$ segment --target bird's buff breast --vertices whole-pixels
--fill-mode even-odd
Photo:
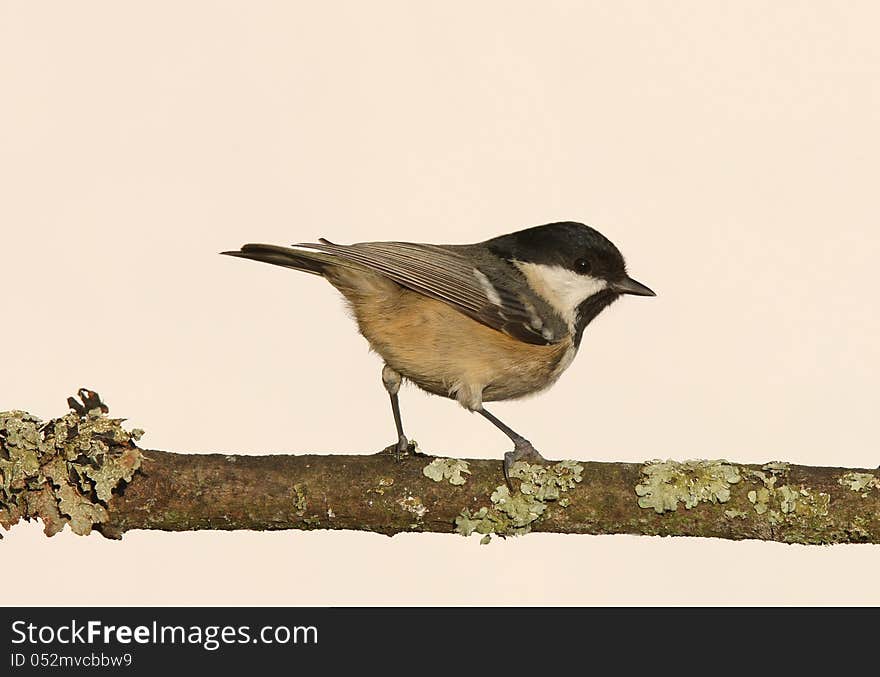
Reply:
[[[335,284],[349,301],[361,331],[372,347],[390,367],[428,392],[456,399],[465,407],[472,410],[480,408],[481,402],[519,398],[551,386],[574,358],[576,350],[570,339],[552,345],[533,345],[521,342],[475,321],[444,303],[405,289],[386,279],[376,279],[372,285],[365,285],[362,276],[356,289],[346,284]]]

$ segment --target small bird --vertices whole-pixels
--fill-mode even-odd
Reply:
[[[588,323],[621,295],[656,296],[652,290],[627,275],[624,259],[615,245],[595,229],[577,222],[557,222],[525,229],[474,244],[444,245],[389,241],[339,245],[322,238],[316,243],[303,243],[287,247],[265,244],[244,244],[240,250],[221,253],[324,276],[348,301],[363,336],[384,361],[381,379],[389,395],[397,434],[396,459],[408,449],[397,395],[404,377],[427,392],[457,400],[467,410],[480,413],[509,437],[515,448],[504,455],[503,473],[509,487],[511,466],[518,460],[546,462],[530,442],[486,410],[483,403],[518,398],[549,388],[573,361]]]

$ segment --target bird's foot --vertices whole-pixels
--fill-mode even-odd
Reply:
[[[390,445],[381,451],[380,454],[388,453],[393,455],[396,462],[400,461],[402,456],[409,454],[410,455],[424,455],[417,451],[417,444],[414,440],[410,441],[404,436],[400,436],[399,440],[394,444]]]
[[[533,446],[528,440],[523,439],[515,442],[514,450],[504,454],[503,472],[506,483],[511,492],[514,490],[510,478],[510,471],[514,463],[518,461],[527,461],[543,465],[550,463]]]
[[[407,454],[410,446],[409,442],[404,435],[400,435],[399,439],[395,447],[395,461],[399,463],[401,456]]]

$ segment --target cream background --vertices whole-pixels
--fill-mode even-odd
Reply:
[[[0,212],[4,328],[0,409],[24,408],[47,418],[64,412],[64,398],[82,384],[99,390],[116,414],[147,430],[146,446],[187,452],[373,451],[393,441],[393,426],[376,356],[370,355],[330,286],[315,278],[216,255],[248,241],[403,239],[462,242],[558,219],[582,220],[599,228],[623,249],[633,275],[659,292],[657,299],[625,298],[591,325],[576,363],[548,394],[493,409],[550,456],[621,460],[704,457],[868,467],[879,464],[876,388],[880,358],[876,293],[880,73],[879,8],[874,2],[269,2],[3,2],[0,6]],[[34,581],[72,565],[101,586],[6,587],[2,603],[318,604],[505,603],[880,603],[880,547],[816,548],[714,540],[536,535],[485,546],[456,536],[347,533],[129,533],[121,543],[62,534],[48,541],[37,524],[17,527],[0,544],[3,565]],[[487,423],[448,402],[407,389],[401,399],[408,431],[429,452],[500,458],[508,442]]]

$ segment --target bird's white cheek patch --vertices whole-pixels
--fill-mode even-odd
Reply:
[[[543,264],[515,261],[515,265],[523,272],[534,291],[544,298],[562,317],[573,332],[577,321],[577,309],[581,303],[595,294],[607,288],[607,281],[587,275],[579,274],[560,266],[551,266]]]

